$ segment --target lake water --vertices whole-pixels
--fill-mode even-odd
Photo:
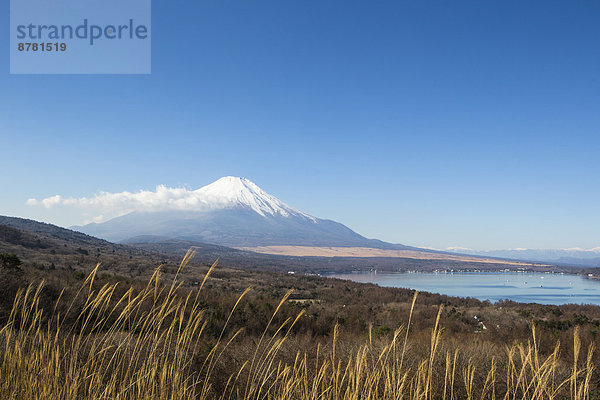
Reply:
[[[567,303],[600,305],[600,281],[578,276],[561,274],[502,272],[449,272],[447,273],[355,273],[326,275],[332,277],[366,283],[372,283],[382,286],[408,288],[423,291],[461,297],[470,297],[493,302],[503,299],[509,299],[517,302],[547,304],[567,304]]]

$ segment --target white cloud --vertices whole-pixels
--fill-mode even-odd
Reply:
[[[79,208],[104,213],[90,219],[90,221],[99,222],[106,219],[106,214],[111,216],[124,214],[134,211],[155,211],[178,210],[204,210],[208,205],[206,198],[201,193],[183,188],[170,188],[160,184],[154,191],[143,190],[134,193],[126,191],[118,193],[100,192],[92,197],[64,197],[57,195],[41,199],[27,199],[27,206],[42,206],[49,209],[62,206]]]
[[[31,198],[27,200],[27,205],[33,206],[40,205],[41,205],[47,208],[51,208],[58,205],[62,203],[64,199],[60,195],[56,195],[44,199],[40,201],[39,201],[35,199]]]

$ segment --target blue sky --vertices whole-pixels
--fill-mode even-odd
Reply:
[[[152,75],[8,75],[8,41],[1,42],[0,107],[1,179],[0,214],[28,217],[68,226],[82,222],[82,216],[67,208],[48,209],[26,205],[27,199],[57,195],[89,198],[99,191],[117,192],[153,189],[158,185],[197,188],[226,175],[244,176],[289,204],[315,216],[339,220],[363,235],[406,244],[439,248],[461,246],[478,249],[600,247],[600,3],[589,1],[376,1],[152,1]],[[0,22],[8,33],[8,4]]]

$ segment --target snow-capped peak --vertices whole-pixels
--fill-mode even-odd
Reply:
[[[204,200],[204,202],[212,208],[233,208],[238,207],[249,208],[263,216],[269,215],[292,216],[299,216],[315,221],[313,217],[289,206],[273,196],[267,193],[251,181],[245,178],[226,176],[214,182],[195,191],[198,196]]]

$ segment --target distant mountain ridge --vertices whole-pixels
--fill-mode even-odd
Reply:
[[[111,243],[105,240],[97,238],[54,225],[17,217],[0,216],[0,252],[14,253],[26,264],[41,269],[53,269],[90,268],[99,263],[104,267],[115,270],[128,270],[132,264],[140,268],[153,268],[164,260],[162,256],[134,247]]]
[[[463,248],[449,249],[459,253],[507,259],[524,260],[574,265],[600,267],[600,247],[591,249],[516,249],[481,251]]]
[[[2,227],[2,239],[8,242],[21,245],[35,242],[51,240],[67,241],[72,244],[101,247],[106,246],[114,246],[114,244],[102,239],[51,224],[18,217],[0,216],[0,224]],[[44,244],[45,247],[51,247],[56,245],[56,242],[51,244]]]
[[[112,241],[123,241],[136,237],[150,237],[157,236],[168,239],[179,239],[196,241],[232,247],[241,247],[275,245],[330,246],[356,246],[398,249],[413,249],[407,246],[391,244],[364,237],[342,224],[331,220],[316,218],[292,207],[264,191],[248,179],[235,177],[224,177],[211,184],[194,191],[193,204],[194,210],[136,211],[103,223],[95,223],[71,228],[85,233]]]

